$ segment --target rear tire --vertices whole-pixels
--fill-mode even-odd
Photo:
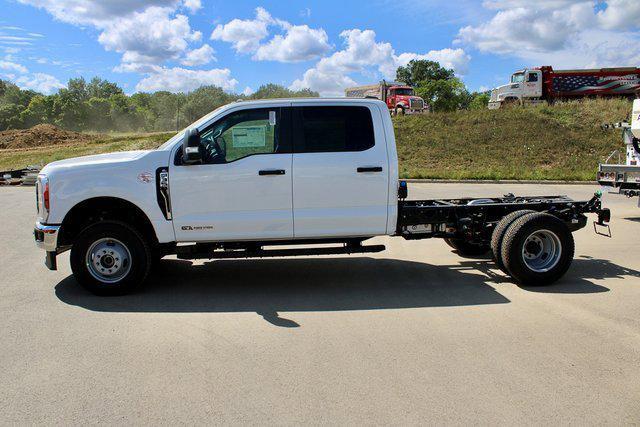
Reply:
[[[575,247],[573,237],[569,229],[565,223],[553,215],[538,212],[525,215],[516,220],[509,226],[503,239],[501,251],[502,260],[507,271],[516,282],[528,286],[542,286],[552,284],[563,276],[570,266],[573,259]]]
[[[142,235],[135,229],[125,223],[114,221],[107,221],[90,225],[81,232],[72,246],[70,259],[71,263],[71,268],[76,279],[86,290],[97,295],[123,295],[131,292],[140,287],[148,275],[153,259],[151,248]]]
[[[490,245],[495,263],[502,271],[507,272],[501,257],[501,249],[504,236],[509,226],[517,219],[527,214],[536,212],[532,210],[519,210],[510,213],[502,218],[496,226],[493,231]]]
[[[461,255],[466,256],[478,256],[485,255],[491,248],[487,245],[470,243],[464,239],[458,238],[444,238],[445,242],[451,247],[455,250]]]

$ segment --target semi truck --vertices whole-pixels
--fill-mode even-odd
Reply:
[[[377,84],[348,88],[345,91],[345,96],[349,98],[371,98],[378,99],[386,103],[391,115],[399,115],[429,112],[429,108],[424,99],[415,95],[414,88],[401,82],[387,82],[383,80]]]
[[[493,254],[496,264],[520,284],[547,285],[561,278],[569,268],[574,254],[573,232],[586,226],[588,213],[596,214],[599,225],[609,222],[610,210],[603,208],[598,193],[588,200],[574,200],[565,196],[518,196],[511,194],[500,197],[409,200],[406,182],[398,180],[398,160],[393,125],[385,103],[379,100],[338,98],[241,101],[218,108],[154,150],[112,153],[51,162],[41,170],[36,187],[37,220],[34,229],[35,243],[45,251],[45,266],[55,271],[59,254],[70,250],[70,266],[78,283],[98,295],[124,294],[138,289],[163,256],[174,255],[181,259],[257,258],[383,252],[385,245],[364,243],[375,236],[391,236],[410,240],[441,238],[463,255]]]
[[[619,123],[607,127],[615,129],[621,129],[625,146],[625,155],[626,160],[623,165],[618,158],[618,162],[613,164],[608,162],[618,153],[615,150],[604,163],[599,165],[597,180],[600,185],[609,189],[610,192],[625,195],[628,197],[636,197],[640,196],[640,99],[636,99],[633,103],[631,124],[624,122]],[[640,197],[637,204],[640,208]]]
[[[551,103],[557,100],[568,100],[589,97],[627,97],[632,99],[635,93],[640,87],[640,68],[632,67],[573,70],[555,70],[549,65],[535,68],[516,71],[511,77],[510,83],[497,87],[491,91],[490,100],[488,104],[489,109],[497,109],[507,105],[533,105],[547,102]]]

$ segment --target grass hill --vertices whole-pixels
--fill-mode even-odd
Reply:
[[[588,100],[583,102],[559,103],[555,105],[490,111],[486,110],[463,111],[394,118],[400,163],[400,174],[404,178],[467,179],[531,179],[554,180],[593,180],[599,163],[615,149],[624,151],[620,131],[601,131],[600,124],[607,122],[615,122],[628,119],[632,104],[625,100]],[[39,140],[38,146],[0,149],[0,170],[15,169],[34,164],[43,164],[64,158],[115,151],[154,148],[170,137],[172,133],[91,135],[88,140],[82,139],[48,143]]]
[[[632,105],[628,100],[613,99],[609,100],[588,100],[525,108],[517,107],[499,110],[480,110],[399,117],[394,119],[402,178],[480,179],[594,180],[598,164],[616,149],[624,153],[621,131],[601,130],[602,123],[622,121],[629,118]]]

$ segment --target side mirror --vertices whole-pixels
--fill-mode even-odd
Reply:
[[[201,145],[200,135],[198,130],[194,128],[186,130],[183,139],[183,163],[187,165],[198,164],[202,162],[202,158]]]

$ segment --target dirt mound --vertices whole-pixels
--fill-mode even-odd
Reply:
[[[52,125],[48,124],[39,124],[29,129],[9,130],[0,132],[0,149],[28,148],[72,143],[87,142],[93,139],[91,136],[76,132],[63,130]]]

